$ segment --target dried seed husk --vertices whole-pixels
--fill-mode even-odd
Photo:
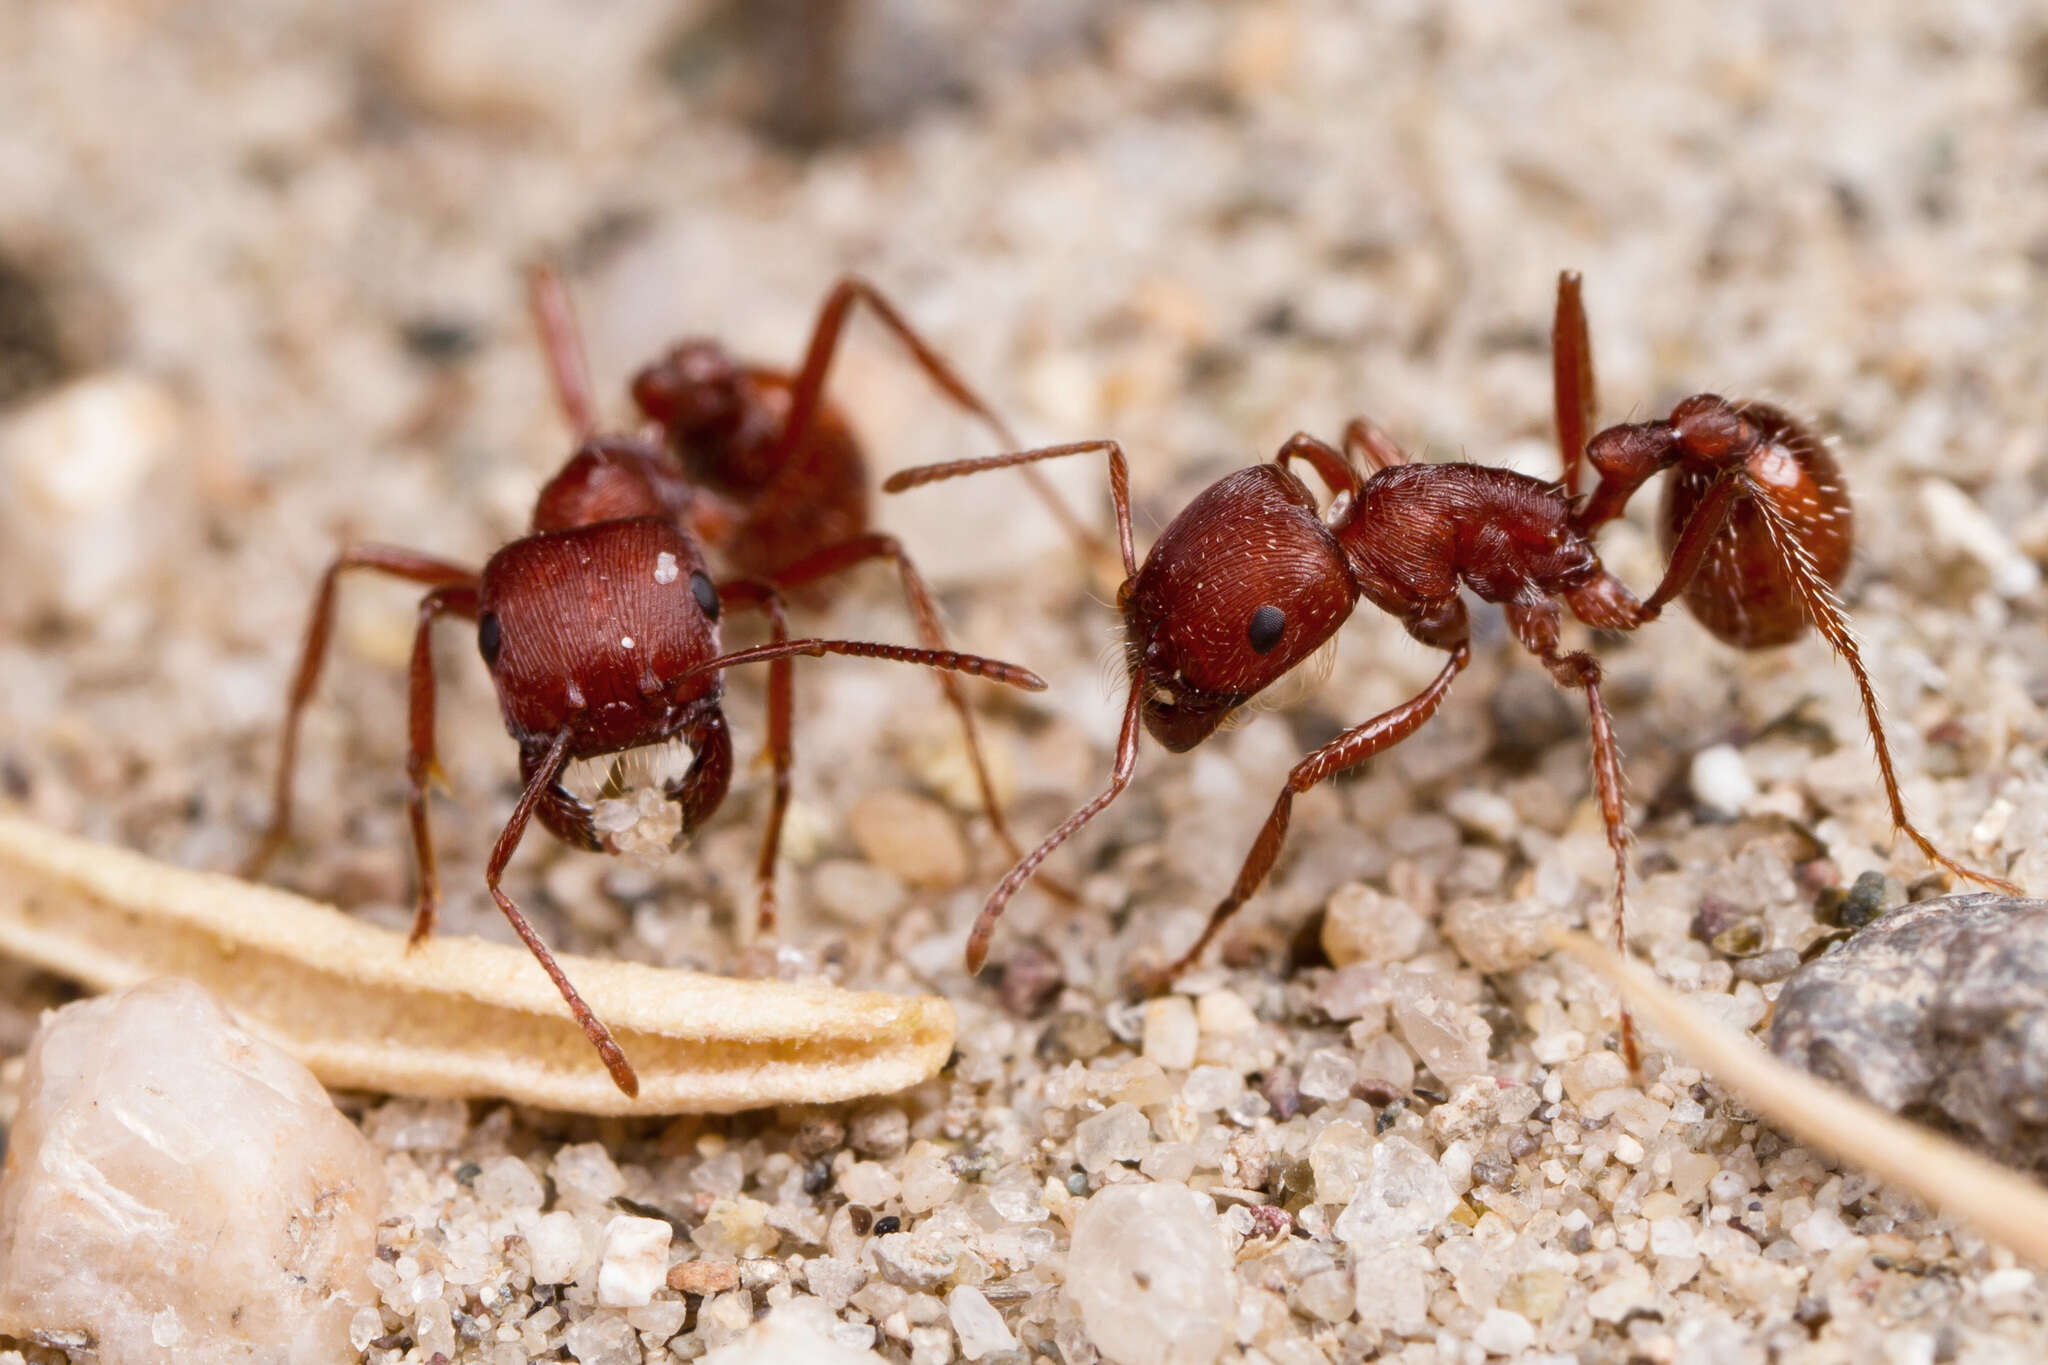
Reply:
[[[160,863],[132,851],[69,837],[24,820],[0,817],[0,950],[97,990],[115,990],[158,975],[197,980],[224,1002],[244,1026],[286,1048],[329,1086],[417,1096],[496,1097],[555,1109],[607,1115],[729,1112],[788,1103],[824,1103],[899,1090],[935,1075],[953,1047],[955,1013],[946,1001],[759,980],[737,980],[632,963],[563,956],[558,961],[618,1039],[640,1076],[637,1100],[618,1092],[538,963],[522,948],[458,936],[436,936],[409,950],[404,937],[282,890]]]

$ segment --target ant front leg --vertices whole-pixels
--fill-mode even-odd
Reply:
[[[1294,767],[1244,862],[1229,895],[1216,906],[1196,943],[1171,965],[1151,977],[1147,984],[1157,990],[1170,984],[1196,962],[1224,924],[1257,890],[1271,869],[1283,844],[1290,820],[1292,799],[1327,779],[1366,760],[1409,737],[1434,715],[1451,684],[1470,662],[1469,644],[1462,640],[1447,646],[1452,654],[1434,680],[1420,694],[1347,731],[1307,756]]]
[[[1118,797],[1133,779],[1140,734],[1144,680],[1142,667],[1133,671],[1110,782],[1106,790],[1068,817],[1037,848],[1019,861],[991,894],[971,929],[966,948],[966,967],[969,975],[977,975],[985,963],[994,928],[1010,898],[1030,879],[1042,862]]]
[[[776,931],[778,917],[774,877],[781,835],[791,797],[791,772],[793,764],[793,661],[785,656],[770,661],[767,688],[768,737],[766,747],[773,778],[771,804],[757,861],[758,890],[756,936],[764,938]],[[728,604],[757,608],[768,617],[772,644],[788,642],[785,603],[774,584],[757,580],[736,580],[718,585],[718,596]]]
[[[542,939],[500,886],[502,873],[519,844],[529,821],[566,764],[573,730],[566,728],[555,735],[544,750],[532,746],[530,760],[521,764],[530,770],[523,792],[493,849],[485,873],[485,884],[495,903],[562,996],[575,1019],[600,1056],[615,1085],[629,1097],[637,1096],[639,1088],[636,1074],[606,1026],[595,1015],[567,977]]]
[[[434,930],[440,895],[428,820],[428,785],[442,778],[435,752],[435,683],[431,645],[431,626],[441,615],[452,614],[474,621],[477,610],[477,588],[466,584],[436,588],[421,600],[409,673],[409,697],[408,813],[414,844],[417,880],[416,914],[408,945],[416,945]]]
[[[287,705],[279,746],[279,764],[273,790],[271,815],[264,833],[242,869],[243,877],[256,878],[289,835],[298,733],[303,711],[317,686],[330,640],[337,579],[350,569],[369,569],[435,588],[468,589],[473,595],[478,581],[475,573],[458,565],[397,547],[365,545],[347,548],[325,570],[318,588]]]
[[[1559,642],[1560,612],[1556,602],[1546,597],[1528,601],[1507,603],[1503,610],[1518,640],[1544,663],[1559,686],[1584,691],[1588,706],[1594,775],[1606,837],[1613,858],[1616,876],[1613,906],[1616,951],[1626,953],[1626,911],[1629,839],[1620,765],[1610,717],[1600,694],[1601,669],[1596,659],[1582,651],[1563,651]],[[1622,1051],[1632,1074],[1637,1073],[1639,1058],[1632,1019],[1624,1007],[1620,1023]]]
[[[801,476],[787,456],[802,447],[822,406],[825,381],[848,316],[855,302],[864,304],[906,347],[918,367],[948,399],[988,427],[1001,447],[1013,449],[1019,444],[1005,423],[912,326],[878,289],[863,279],[849,276],[841,279],[828,294],[816,320],[801,369],[792,384],[790,404],[779,441],[780,474],[766,496],[801,497],[802,489],[785,485]],[[1025,479],[1065,532],[1092,561],[1103,553],[1099,538],[1083,525],[1056,490],[1037,470],[1024,470]]]
[[[772,575],[775,587],[792,592],[805,585],[842,572],[871,559],[886,559],[895,566],[922,645],[933,652],[949,649],[936,605],[926,584],[899,541],[890,535],[872,533],[828,547]],[[943,671],[936,676],[945,700],[957,717],[980,800],[994,836],[1013,862],[1023,855],[1006,822],[987,767],[973,714],[961,687],[951,672]],[[1040,886],[1072,905],[1077,899],[1071,890],[1044,877]]]

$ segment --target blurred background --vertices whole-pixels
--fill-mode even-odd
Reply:
[[[578,302],[608,419],[625,421],[624,378],[679,335],[715,336],[747,360],[794,367],[819,300],[842,271],[872,278],[1032,442],[1114,435],[1132,452],[1141,542],[1213,476],[1364,411],[1417,453],[1553,471],[1546,334],[1556,271],[1585,271],[1607,420],[1652,415],[1697,389],[1775,398],[1837,434],[1859,509],[1859,561],[1849,587],[1915,772],[1975,776],[2034,726],[2044,416],[2048,26],[2036,5],[1237,3],[664,2],[53,4],[0,3],[0,676],[0,799],[58,824],[203,866],[232,866],[260,821],[286,676],[320,567],[352,535],[475,562],[522,529],[535,488],[569,450],[520,299],[521,266],[558,259]],[[1003,476],[880,500],[882,514],[940,585],[960,645],[1032,664],[1055,684],[1042,699],[979,696],[1020,831],[1043,829],[1102,780],[1117,713],[1098,665],[1115,617],[1047,517]],[[403,675],[412,593],[366,580],[346,589],[338,654],[308,723],[299,850],[275,869],[287,883],[398,922],[410,893],[402,830]],[[1438,661],[1367,611],[1347,631],[1335,681],[1284,721],[1260,721],[1142,782],[1085,866],[1166,867],[1171,933],[1228,877],[1282,772],[1302,748],[1414,690]],[[866,790],[903,785],[944,806],[974,854],[953,885],[911,895],[909,942],[944,942],[995,873],[928,680],[851,661],[805,669],[792,876],[852,856],[845,812]],[[1696,748],[1810,707],[1843,746],[1838,794],[1883,847],[1846,682],[1815,644],[1744,660],[1677,619],[1607,649],[1637,799],[1654,804]],[[1280,923],[1374,861],[1375,840],[1490,755],[1584,794],[1579,722],[1539,673],[1490,648],[1441,719],[1360,796],[1305,802],[1293,866],[1261,912]],[[559,935],[661,960],[716,962],[753,842],[760,776],[749,772],[695,856],[640,870],[530,842],[520,875]],[[444,858],[454,927],[501,934],[474,874],[515,789],[512,755],[467,639],[443,643]],[[878,471],[989,449],[871,324],[855,326],[832,380]],[[814,613],[808,628],[909,639],[885,572]],[[1610,565],[1640,585],[1662,568],[1640,519],[1602,541]],[[1107,525],[1102,469],[1084,461],[1057,472],[1071,500]],[[741,752],[759,741],[754,680],[734,679]],[[1919,741],[1967,703],[1973,724],[1932,747]]]

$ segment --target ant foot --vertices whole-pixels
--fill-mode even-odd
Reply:
[[[433,933],[437,921],[438,907],[438,900],[423,898],[417,907],[414,922],[408,937],[406,946],[408,952],[414,950]]]

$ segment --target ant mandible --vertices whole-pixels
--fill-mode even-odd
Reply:
[[[1623,945],[1628,843],[1619,761],[1596,659],[1559,643],[1563,611],[1596,630],[1634,631],[1681,593],[1696,616],[1724,641],[1750,649],[1794,639],[1810,620],[1854,673],[1895,825],[1944,870],[2012,894],[2018,889],[1948,858],[1907,818],[1868,674],[1834,589],[1849,561],[1851,525],[1845,486],[1825,446],[1779,409],[1701,394],[1681,401],[1667,420],[1612,427],[1592,436],[1595,380],[1578,275],[1560,275],[1553,339],[1556,420],[1565,473],[1561,484],[1471,462],[1417,465],[1370,422],[1353,420],[1340,450],[1304,433],[1289,438],[1272,462],[1230,473],[1197,496],[1162,533],[1141,566],[1133,553],[1126,460],[1114,440],[1081,442],[903,470],[884,483],[888,492],[988,469],[1076,454],[1106,453],[1125,579],[1118,593],[1129,687],[1110,784],[1015,865],[990,895],[967,941],[967,968],[978,973],[1003,907],[1051,853],[1111,803],[1133,779],[1141,726],[1173,753],[1196,747],[1240,706],[1320,649],[1362,599],[1399,618],[1412,637],[1451,656],[1420,694],[1332,739],[1295,765],[1231,887],[1193,946],[1154,980],[1165,985],[1194,963],[1232,913],[1256,892],[1282,848],[1294,796],[1408,738],[1432,716],[1471,655],[1462,587],[1502,607],[1516,640],[1543,662],[1559,685],[1584,693],[1589,714],[1595,784],[1615,869],[1614,936]],[[1667,574],[1643,601],[1601,565],[1591,539],[1649,476],[1666,468]],[[1337,499],[1327,517],[1288,463],[1302,458]],[[1600,480],[1582,506],[1577,495],[1582,461]]]
[[[436,775],[431,627],[444,614],[474,622],[507,730],[518,743],[524,789],[489,858],[484,883],[497,906],[551,979],[621,1091],[637,1095],[637,1077],[610,1032],[589,1008],[499,881],[531,819],[576,848],[605,850],[590,808],[561,783],[568,763],[679,741],[692,752],[687,772],[662,784],[663,795],[680,809],[678,844],[715,812],[730,786],[733,750],[721,707],[722,670],[745,663],[768,662],[769,751],[776,782],[759,861],[762,926],[773,924],[772,876],[789,786],[793,657],[835,654],[903,661],[1040,691],[1044,681],[1022,667],[946,649],[788,636],[782,592],[870,556],[896,556],[930,635],[937,622],[907,561],[879,536],[828,546],[780,572],[712,581],[698,532],[709,500],[656,434],[596,434],[578,344],[551,272],[533,276],[533,301],[557,393],[577,430],[576,452],[538,494],[529,534],[498,550],[479,571],[406,549],[366,544],[345,549],[321,578],[287,708],[270,823],[244,874],[254,876],[285,839],[289,827],[298,725],[324,663],[338,576],[347,569],[369,569],[424,585],[410,666],[409,816],[419,886],[411,942],[432,932],[440,899],[426,807],[428,781]],[[814,441],[795,418],[821,412],[817,394],[833,334],[857,288],[842,287],[828,306],[804,381],[797,383],[777,450],[843,458],[850,438],[828,421]],[[757,426],[769,417],[768,377],[732,369],[707,391],[739,403],[733,421]],[[770,623],[770,643],[720,655],[719,626],[726,604],[759,610]],[[829,536],[838,523],[821,515],[812,533]],[[756,519],[772,519],[779,505],[755,510]],[[898,327],[924,359],[923,344]]]

